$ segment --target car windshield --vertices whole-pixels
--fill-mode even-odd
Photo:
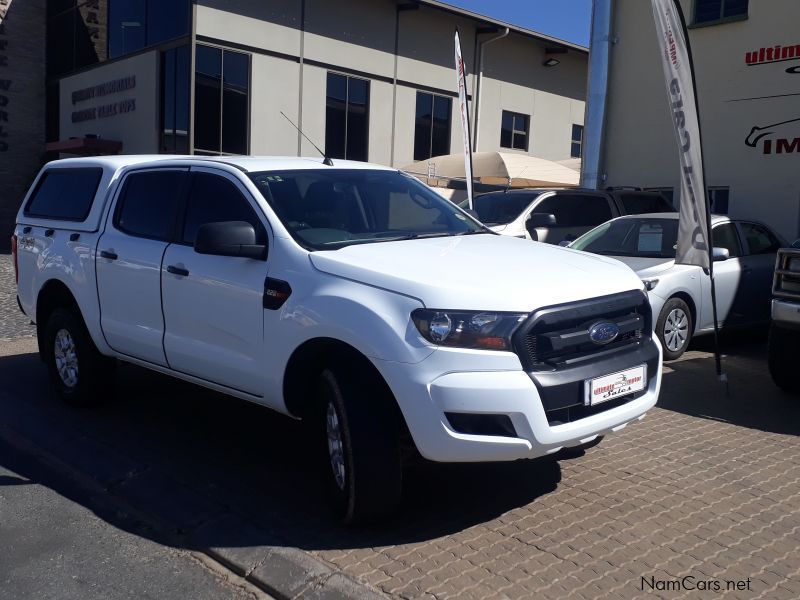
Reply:
[[[325,168],[325,169],[259,172],[249,175],[293,237],[303,246],[312,250],[334,250],[348,245],[419,238],[474,234],[490,232],[450,202],[414,178],[395,171],[381,170]]]
[[[571,248],[605,255],[652,258],[675,258],[677,238],[678,219],[640,218],[622,218],[601,225],[575,240],[570,246]]]
[[[474,203],[475,209],[481,222],[488,225],[504,225],[514,221],[540,194],[528,194],[493,192],[476,197]]]

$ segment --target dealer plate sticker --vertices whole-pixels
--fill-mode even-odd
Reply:
[[[641,365],[636,367],[612,374],[586,381],[587,397],[585,401],[585,405],[595,405],[627,395],[641,391],[645,388],[647,380],[646,373],[646,365]]]

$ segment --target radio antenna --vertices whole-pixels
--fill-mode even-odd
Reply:
[[[323,164],[327,166],[334,166],[334,164],[330,157],[329,157],[309,138],[304,133],[282,110],[280,113],[310,144],[324,157]]]

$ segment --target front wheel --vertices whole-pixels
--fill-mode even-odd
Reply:
[[[789,330],[779,327],[773,323],[770,328],[768,347],[768,363],[771,376],[775,384],[786,392],[796,394],[800,393],[800,380],[795,370],[797,368],[796,361],[797,352],[800,348],[800,331]]]
[[[326,441],[327,483],[337,516],[347,524],[362,524],[376,521],[388,515],[396,509],[400,502],[402,482],[402,466],[397,421],[393,405],[394,400],[383,382],[374,374],[365,375],[364,370],[341,364],[322,370],[317,386],[318,414]]]
[[[686,302],[679,298],[673,297],[666,302],[661,311],[656,324],[656,332],[662,344],[665,360],[674,360],[680,357],[687,349],[692,336],[693,326],[691,312]]]

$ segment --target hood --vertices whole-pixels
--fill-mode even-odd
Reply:
[[[339,250],[312,252],[309,260],[320,271],[416,298],[429,308],[529,312],[540,307],[643,288],[640,279],[627,267],[616,260],[546,244],[506,236],[488,235],[434,238],[347,246]]]
[[[640,278],[647,278],[654,277],[670,269],[676,265],[674,259],[652,258],[614,256],[615,259],[625,264],[638,274]]]

